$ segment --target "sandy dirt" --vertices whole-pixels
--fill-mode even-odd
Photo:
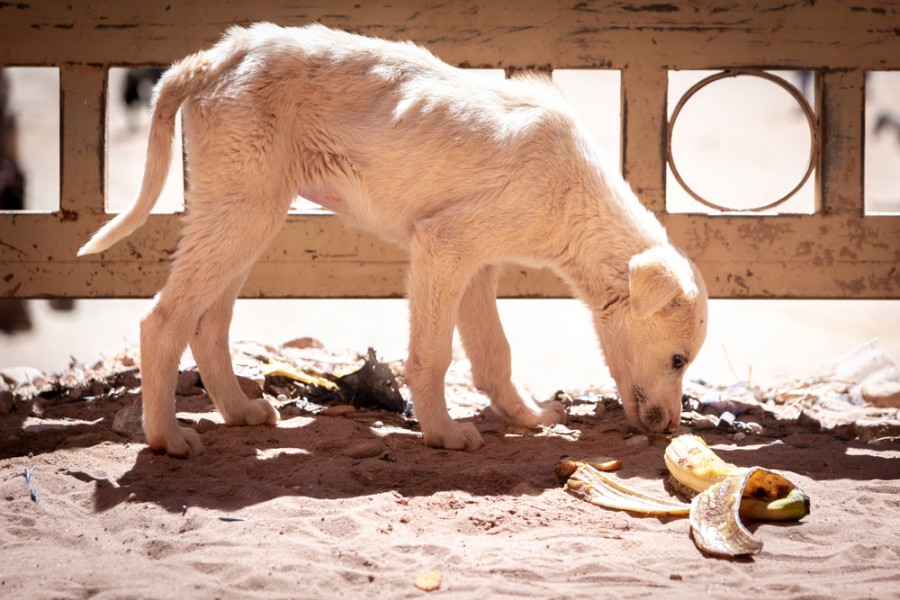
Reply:
[[[467,598],[691,597],[884,598],[900,589],[900,428],[897,411],[843,402],[841,383],[816,382],[774,390],[738,390],[735,400],[745,402],[742,419],[760,424],[763,434],[736,433],[703,425],[713,418],[689,412],[682,431],[696,430],[727,460],[743,466],[761,465],[784,472],[812,497],[812,514],[794,524],[753,523],[749,528],[765,543],[761,554],[747,560],[707,558],[692,544],[687,519],[644,517],[599,508],[567,494],[551,472],[561,455],[618,457],[625,466],[613,476],[646,491],[664,496],[664,438],[643,439],[630,433],[620,406],[608,390],[571,390],[569,424],[540,431],[511,430],[484,408],[486,400],[469,386],[466,363],[455,363],[447,379],[453,416],[476,424],[487,444],[474,454],[426,448],[414,422],[385,410],[362,409],[330,417],[325,405],[305,401],[295,383],[270,378],[264,383],[283,420],[275,427],[224,427],[197,381],[182,381],[178,415],[188,424],[208,419],[203,456],[183,461],[150,452],[134,425],[115,421],[141,400],[132,355],[125,353],[93,369],[73,369],[33,389],[21,385],[0,423],[0,598],[219,598],[424,597],[415,580],[436,570],[441,585],[433,596]],[[359,357],[246,345],[235,356],[240,372],[256,380],[263,357],[274,355],[317,372],[345,371],[360,363]],[[30,466],[35,500],[23,475]],[[392,364],[402,383],[402,363]]]

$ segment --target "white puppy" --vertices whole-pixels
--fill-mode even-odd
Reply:
[[[452,334],[456,325],[472,365],[475,384],[510,423],[530,427],[558,422],[566,416],[562,406],[521,397],[511,379],[510,352],[495,306],[497,267],[507,261],[549,266],[558,272],[593,312],[596,329],[631,423],[649,431],[675,430],[680,420],[682,375],[706,337],[706,293],[699,271],[671,245],[660,223],[641,205],[616,169],[607,164],[570,108],[548,82],[530,76],[496,82],[444,63],[420,47],[353,35],[316,25],[291,29],[261,23],[248,28],[234,27],[216,46],[183,59],[167,71],[158,84],[142,189],[133,207],[108,223],[79,251],[79,255],[101,252],[142,226],[158,197],[170,165],[175,114],[182,107],[190,175],[184,228],[168,280],[140,324],[145,433],[150,447],[180,457],[203,451],[198,433],[176,423],[173,395],[180,356],[189,343],[211,397],[228,425],[276,423],[278,414],[266,400],[249,401],[240,390],[229,359],[228,336],[233,303],[252,266],[282,225],[293,198],[303,196],[409,250],[410,340],[406,376],[426,445],[471,451],[483,444],[477,429],[449,418],[444,397],[444,376],[451,359]]]

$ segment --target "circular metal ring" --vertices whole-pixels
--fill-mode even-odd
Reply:
[[[675,108],[669,121],[667,135],[667,161],[676,180],[689,195],[702,204],[710,208],[724,212],[747,211],[764,211],[775,207],[785,202],[798,192],[810,177],[818,161],[818,120],[808,101],[798,89],[780,77],[758,70],[727,70],[707,77],[692,86],[681,98]],[[806,118],[810,134],[810,145],[809,162],[805,173],[799,183],[789,192],[777,200],[758,206],[742,209],[736,209],[722,206],[699,195],[683,179],[676,166],[672,149],[672,139],[676,121],[683,107],[689,99],[705,86],[719,80],[739,76],[750,76],[765,79],[778,85],[789,93],[800,106]]]

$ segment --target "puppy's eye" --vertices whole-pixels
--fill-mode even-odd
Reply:
[[[687,363],[687,359],[681,355],[673,355],[671,363],[672,370],[679,371],[683,369]]]

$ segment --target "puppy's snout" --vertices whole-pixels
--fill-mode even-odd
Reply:
[[[668,425],[665,418],[664,411],[660,406],[649,406],[640,411],[640,417],[641,423],[649,432],[655,432],[661,430],[664,425]]]
[[[640,420],[641,424],[647,431],[652,433],[661,432],[672,433],[676,431],[680,425],[680,410],[672,414],[668,411],[661,407],[656,405],[643,407],[640,413]]]
[[[680,401],[672,411],[663,404],[657,403],[653,396],[649,394],[641,387],[637,385],[633,385],[628,388],[636,410],[630,414],[629,418],[634,426],[641,428],[650,433],[657,433],[661,432],[672,433],[676,431],[680,425],[681,409]]]

